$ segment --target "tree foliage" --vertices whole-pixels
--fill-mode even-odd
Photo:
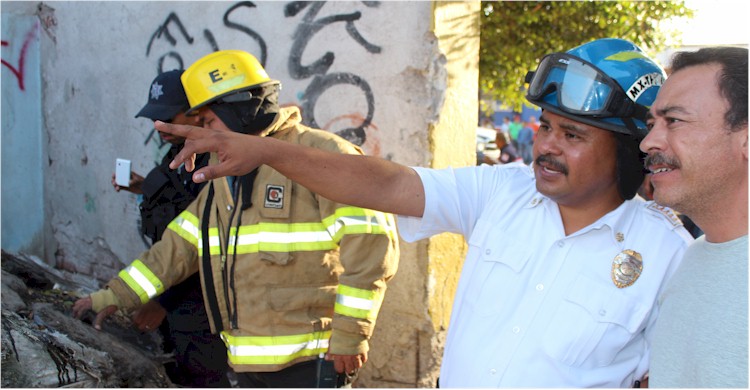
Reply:
[[[523,84],[526,73],[536,68],[540,59],[546,54],[568,50],[583,43],[600,38],[613,37],[626,39],[636,44],[649,54],[654,55],[665,48],[667,40],[674,37],[659,29],[659,22],[676,17],[692,17],[693,11],[685,7],[683,1],[546,1],[542,2],[522,1],[482,1],[480,62],[480,90],[484,98],[499,101],[518,111],[525,102]]]

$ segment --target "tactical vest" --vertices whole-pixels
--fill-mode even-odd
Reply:
[[[164,158],[161,164],[154,168],[146,177],[142,185],[143,201],[139,206],[141,217],[141,233],[151,239],[152,244],[160,240],[169,223],[183,211],[195,198],[205,183],[197,184],[191,181],[192,173],[185,172],[183,167],[178,170],[170,170],[169,164],[182,147],[173,146]],[[196,159],[196,169],[207,165],[209,154],[203,154]]]

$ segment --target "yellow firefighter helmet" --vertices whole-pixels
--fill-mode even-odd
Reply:
[[[218,101],[238,101],[247,100],[243,95],[253,96],[245,93],[241,95],[237,93],[272,84],[279,84],[279,81],[270,78],[258,60],[249,53],[239,50],[222,50],[206,55],[198,60],[185,70],[181,78],[190,106],[186,114],[191,114],[196,110],[208,104]]]

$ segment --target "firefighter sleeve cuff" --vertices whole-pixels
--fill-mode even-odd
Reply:
[[[121,306],[119,300],[112,290],[108,289],[104,289],[95,292],[90,295],[92,302],[92,310],[98,313],[105,308],[112,305],[119,307]]]
[[[356,334],[343,331],[339,329],[334,329],[333,332],[329,348],[329,353],[339,355],[357,355],[363,353],[367,353],[369,350],[369,344],[366,336],[360,334]]]

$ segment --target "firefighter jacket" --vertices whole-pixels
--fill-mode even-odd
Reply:
[[[135,307],[199,271],[211,330],[220,333],[228,349],[229,364],[238,372],[274,372],[300,362],[315,359],[322,353],[353,355],[366,351],[386,289],[386,283],[396,273],[399,251],[395,221],[392,215],[333,202],[319,196],[267,166],[260,166],[252,188],[252,206],[243,210],[239,190],[233,194],[227,178],[215,179],[205,186],[194,202],[171,222],[162,239],[107,284],[121,309]],[[276,120],[260,135],[326,150],[355,154],[361,153],[360,149],[332,133],[309,128],[300,123],[300,114],[298,108],[282,108]]]

